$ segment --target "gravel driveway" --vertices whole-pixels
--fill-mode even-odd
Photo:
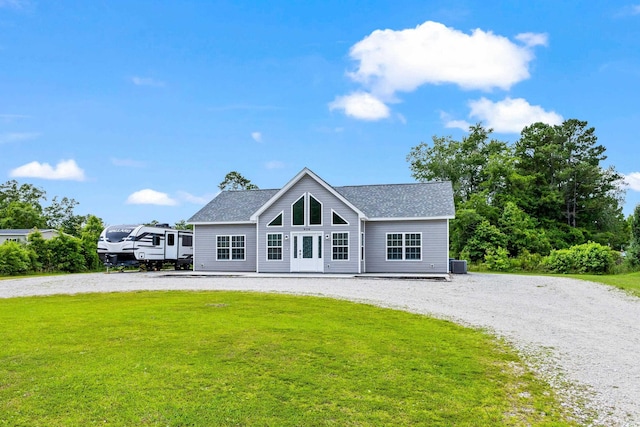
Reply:
[[[179,273],[140,273],[136,272],[27,278],[0,281],[0,298],[67,293],[149,290],[244,290],[319,295],[370,303],[452,320],[465,325],[483,328],[506,339],[520,351],[530,365],[560,391],[565,401],[582,421],[595,415],[594,425],[613,426],[640,426],[640,300],[615,289],[598,284],[562,278],[478,274],[456,275],[451,282],[425,280],[337,277],[210,276]]]

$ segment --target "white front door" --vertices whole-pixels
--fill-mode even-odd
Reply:
[[[292,233],[291,246],[291,272],[323,272],[323,261],[322,256],[323,238],[322,233],[312,232],[301,233]]]

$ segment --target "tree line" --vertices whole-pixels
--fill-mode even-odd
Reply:
[[[558,125],[535,123],[523,129],[518,140],[511,144],[492,137],[492,130],[478,124],[470,126],[468,134],[459,140],[449,137],[433,136],[431,143],[423,142],[411,149],[407,157],[413,177],[419,181],[449,180],[453,186],[457,218],[451,221],[450,238],[452,256],[500,270],[517,268],[538,269],[546,264],[556,271],[553,262],[561,255],[579,264],[580,254],[586,251],[587,257],[602,252],[609,271],[617,255],[610,250],[626,251],[628,264],[636,267],[640,262],[636,257],[640,243],[640,235],[631,236],[632,223],[638,220],[638,212],[626,220],[622,212],[625,194],[623,177],[613,166],[603,167],[606,148],[598,142],[594,129],[585,121],[570,119]],[[586,270],[578,265],[563,270]]]
[[[20,229],[33,230],[28,236],[27,242],[5,241],[0,246],[0,275],[13,275],[37,272],[70,272],[94,271],[103,267],[97,253],[97,242],[102,231],[106,226],[101,218],[94,215],[76,215],[74,209],[79,203],[71,198],[54,196],[48,205],[45,190],[28,183],[21,184],[13,179],[0,185],[0,229]],[[248,190],[259,188],[235,170],[228,173],[219,185],[220,190]],[[58,231],[58,236],[45,240],[40,230],[53,229]],[[173,227],[180,230],[193,229],[192,225],[181,219]],[[157,225],[160,221],[152,220],[145,225]]]
[[[604,146],[598,143],[594,128],[583,121],[570,119],[560,125],[534,124],[524,128],[518,140],[511,144],[491,137],[492,131],[479,124],[470,126],[468,134],[459,140],[434,135],[430,144],[423,142],[411,149],[407,157],[413,177],[419,181],[448,180],[453,185],[456,215],[450,226],[450,249],[453,257],[484,264],[491,269],[500,270],[518,269],[529,270],[549,269],[553,271],[610,271],[615,261],[633,269],[640,269],[640,204],[626,220],[621,212],[624,199],[623,177],[611,166],[605,168],[602,163],[606,158]],[[0,185],[0,229],[34,229],[26,244],[8,241],[0,246],[0,274],[18,274],[30,272],[79,272],[99,269],[101,265],[95,247],[105,223],[95,215],[76,215],[73,210],[78,203],[74,199],[53,197],[50,204],[45,207],[46,193],[40,188],[12,180]],[[219,185],[220,190],[249,190],[259,188],[234,170]],[[37,230],[46,228],[59,230],[58,236],[46,241]],[[179,229],[192,228],[183,219],[174,226]],[[619,260],[619,252],[627,255]]]
[[[48,205],[44,204],[47,200],[45,191],[30,184],[19,184],[15,179],[0,185],[0,229],[23,229],[34,230],[28,236],[28,242],[5,241],[0,247],[0,275],[11,275],[35,272],[76,272],[96,270],[102,266],[96,251],[96,247],[99,236],[104,227],[103,220],[94,215],[78,215],[73,212],[78,203],[74,199],[53,197]],[[53,229],[58,231],[58,235],[50,239],[44,239],[39,230]]]

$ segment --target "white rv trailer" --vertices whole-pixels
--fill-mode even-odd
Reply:
[[[192,263],[193,255],[193,234],[191,230],[177,230],[168,226],[168,224],[158,224],[154,226],[138,225],[117,225],[109,226],[102,231],[97,246],[98,254],[105,266],[132,266],[143,265],[147,270],[160,269],[166,263],[175,265],[175,269],[189,269]]]

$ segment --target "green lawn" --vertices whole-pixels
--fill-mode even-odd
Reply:
[[[635,273],[630,273],[611,275],[589,275],[585,274],[577,275],[565,275],[565,277],[569,277],[601,283],[613,286],[625,290],[634,295],[640,297],[640,272],[633,272]]]
[[[381,426],[385,425],[470,426],[567,426],[561,408],[547,385],[536,379],[508,346],[481,332],[413,314],[332,299],[235,292],[142,292],[0,299],[0,426]]]

